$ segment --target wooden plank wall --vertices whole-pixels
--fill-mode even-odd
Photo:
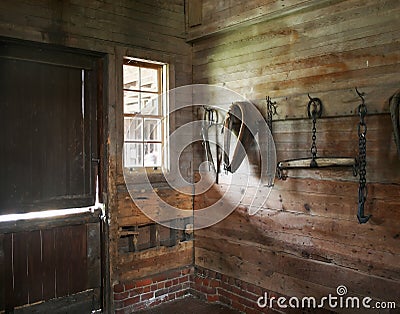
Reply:
[[[326,106],[323,116],[317,123],[317,144],[319,156],[341,156],[356,157],[358,152],[357,128],[359,119],[355,111],[360,100],[355,92],[355,87],[364,92],[369,113],[367,117],[367,176],[368,194],[365,211],[373,216],[367,224],[360,225],[357,221],[358,182],[350,170],[305,170],[289,171],[287,181],[277,181],[265,206],[256,216],[249,216],[246,210],[246,198],[238,209],[225,220],[209,228],[195,232],[195,264],[226,274],[287,296],[320,296],[335,292],[338,285],[347,285],[349,293],[400,303],[399,289],[400,285],[400,159],[397,155],[387,101],[400,86],[400,21],[400,2],[395,0],[385,1],[360,0],[338,1],[222,1],[203,0],[202,25],[191,28],[188,37],[193,44],[193,67],[194,83],[215,84],[233,89],[258,104],[265,113],[265,96],[270,96],[277,101],[278,115],[274,116],[273,131],[278,160],[310,156],[312,122],[307,117],[307,93],[320,98]]]
[[[97,218],[97,222],[77,222],[75,216],[75,223],[70,221],[64,221],[64,225],[51,227],[51,222],[32,225],[22,231],[17,229],[11,232],[10,228],[6,227],[5,233],[0,234],[1,247],[0,272],[1,285],[0,294],[0,310],[9,311],[22,306],[29,305],[67,296],[90,290],[89,303],[95,310],[101,306],[100,295],[101,280],[100,267],[100,224]],[[94,216],[91,221],[96,221]],[[3,222],[2,227],[7,224]]]
[[[185,42],[185,27],[184,2],[180,0],[166,1],[125,0],[121,1],[79,0],[62,1],[50,0],[27,1],[23,0],[13,1],[6,0],[0,2],[0,36],[22,39],[102,52],[105,54],[105,77],[104,140],[107,156],[103,156],[105,165],[105,198],[110,221],[110,241],[105,244],[105,249],[111,253],[110,267],[112,283],[161,271],[192,263],[192,246],[188,244],[167,249],[156,249],[151,257],[164,262],[143,273],[139,271],[132,275],[125,276],[124,269],[134,268],[138,270],[142,259],[148,260],[148,252],[142,257],[140,253],[120,256],[118,252],[118,231],[120,226],[147,224],[150,220],[136,209],[126,190],[121,168],[123,132],[122,117],[122,57],[126,55],[169,63],[170,88],[190,84],[192,79],[191,56],[191,45]],[[174,124],[179,125],[192,120],[191,110],[175,118]],[[191,154],[189,153],[183,160],[184,171],[191,167]],[[124,262],[128,257],[129,263]],[[187,202],[191,204],[190,198]],[[164,192],[168,194],[168,189]],[[163,259],[168,254],[168,258]]]

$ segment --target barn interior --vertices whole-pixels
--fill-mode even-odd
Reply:
[[[400,80],[400,2],[396,0],[167,0],[4,0],[0,2],[0,124],[3,131],[0,156],[0,313],[133,313],[147,310],[163,314],[162,305],[178,304],[184,314],[199,303],[223,307],[222,313],[324,313],[361,312],[398,313],[400,306]]]

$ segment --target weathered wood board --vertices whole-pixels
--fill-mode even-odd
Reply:
[[[358,156],[358,125],[360,120],[357,109],[361,101],[355,90],[363,91],[368,111],[366,119],[367,129],[367,179],[368,193],[365,210],[373,215],[367,224],[361,225],[357,223],[358,181],[350,168],[314,169],[288,169],[286,181],[276,180],[268,199],[256,215],[250,217],[248,209],[257,190],[257,174],[251,171],[238,175],[238,182],[230,183],[228,177],[221,176],[219,185],[195,198],[195,208],[201,208],[218,201],[231,184],[250,183],[244,196],[235,212],[218,224],[195,232],[195,264],[215,270],[287,296],[322,295],[333,293],[338,285],[343,284],[354,294],[399,303],[400,271],[398,263],[400,242],[400,161],[398,157],[389,112],[389,99],[400,87],[399,20],[400,3],[396,1],[377,2],[370,0],[304,2],[282,1],[253,1],[242,3],[203,1],[203,17],[202,24],[189,30],[189,38],[193,43],[193,67],[194,83],[214,84],[231,89],[254,102],[266,116],[266,96],[277,102],[277,114],[273,116],[272,130],[278,161],[311,157],[312,123],[307,114],[308,96],[321,98],[323,105],[322,117],[316,121],[317,157],[345,157],[354,158]]]

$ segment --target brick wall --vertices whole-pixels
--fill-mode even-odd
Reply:
[[[152,307],[164,302],[184,297],[190,293],[190,286],[192,281],[193,271],[193,267],[187,267],[182,269],[174,270],[155,275],[150,277],[138,280],[116,284],[114,287],[114,306],[116,314],[131,313],[141,309]]]
[[[125,314],[134,312],[138,310],[155,306],[165,302],[170,301],[192,295],[207,302],[213,303],[217,302],[238,310],[247,314],[258,313],[278,313],[276,309],[267,308],[261,309],[257,304],[258,298],[267,292],[269,297],[273,297],[277,298],[281,296],[254,285],[232,277],[213,271],[199,267],[186,267],[186,268],[170,271],[150,277],[130,282],[120,283],[114,286],[115,313],[120,314]]]
[[[277,298],[281,296],[260,287],[226,275],[210,270],[196,266],[193,277],[193,281],[191,285],[191,294],[199,298],[209,302],[218,302],[226,305],[231,308],[237,309],[241,312],[248,314],[265,313],[283,313],[272,308],[265,308],[261,309],[257,304],[257,300],[267,292],[269,297],[273,297]]]

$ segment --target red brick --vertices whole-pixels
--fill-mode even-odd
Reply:
[[[230,291],[232,287],[230,284],[224,281],[221,281],[221,283],[220,287],[221,287],[226,290],[229,290]]]
[[[210,302],[218,302],[219,300],[219,296],[215,294],[213,295],[209,294],[211,295],[207,295],[207,301]]]
[[[113,288],[114,292],[118,293],[123,292],[125,291],[124,286],[124,285],[120,283],[120,284],[113,285],[115,286]]]
[[[191,268],[186,268],[181,270],[181,275],[186,275],[190,273],[191,272]]]
[[[157,306],[158,305],[162,303],[164,301],[161,299],[155,299],[151,301],[147,301],[147,303],[146,303],[148,308],[151,307]]]
[[[182,285],[182,289],[185,290],[190,288],[191,287],[191,283],[189,282],[184,282]]]
[[[165,282],[161,282],[157,284],[157,289],[160,289],[165,288]]]
[[[220,302],[229,306],[231,305],[232,301],[232,300],[225,296],[221,295],[219,295],[219,302]]]
[[[232,286],[230,290],[232,292],[238,295],[242,295],[242,289],[238,288],[240,287]]]
[[[135,282],[130,282],[132,283],[125,283],[124,286],[125,286],[125,290],[130,290],[134,289],[136,285],[135,286]]]
[[[211,279],[209,283],[210,287],[219,287],[220,285],[220,281],[215,279]]]
[[[181,283],[189,281],[189,275],[185,275],[187,276],[180,277],[178,281],[180,283]]]
[[[157,290],[157,284],[153,284],[150,286],[150,290],[153,291]]]
[[[140,288],[136,288],[132,290],[131,291],[132,294],[136,293],[134,294],[139,294],[139,295],[143,293],[143,289],[145,288],[142,287]]]
[[[170,295],[169,293],[165,299],[165,301],[168,301],[176,299],[175,298],[175,293],[170,293]]]
[[[255,285],[249,284],[248,285],[246,290],[255,294],[259,296],[262,296],[263,295],[264,291],[261,287]]]
[[[182,285],[173,285],[175,286],[171,286],[168,290],[170,292],[175,292],[181,290],[182,290]]]
[[[186,293],[186,291],[182,290],[181,291],[177,291],[176,294],[176,298],[180,298],[183,297]]]
[[[241,295],[247,299],[255,301],[259,300],[257,299],[262,295],[257,295],[247,291],[243,291],[242,290]]]
[[[116,309],[114,313],[117,314],[124,314],[125,310],[124,312],[124,309],[117,309],[117,311]]]
[[[231,293],[231,292],[224,289],[218,289],[218,294],[219,294],[229,299],[233,302],[238,302],[238,296]]]
[[[247,299],[248,298],[241,298],[240,304],[241,303],[251,308],[253,308],[257,306],[257,303],[255,301]]]
[[[151,291],[151,286],[145,286],[143,289],[143,293],[146,293]]]
[[[153,282],[151,278],[146,278],[148,279],[144,279],[137,281],[136,282],[135,286],[137,287],[141,287],[149,285],[151,285]]]
[[[179,283],[179,278],[176,278],[172,280],[172,285],[175,285]]]
[[[165,282],[165,287],[169,287],[172,286],[172,280],[169,280]]]
[[[168,289],[166,288],[162,289],[161,289],[154,292],[155,297],[158,297],[164,295],[168,293]]]
[[[151,292],[143,294],[140,296],[142,302],[143,301],[148,300],[154,297],[154,292]]]
[[[196,276],[194,279],[194,283],[200,286],[200,284],[201,286],[203,282],[202,278]]]
[[[122,293],[118,293],[114,294],[114,300],[123,300],[129,297],[129,292],[124,292]]]
[[[134,290],[130,290],[132,291],[129,291],[129,295],[130,297],[134,297],[139,295],[142,293],[136,293],[138,292]]]
[[[207,278],[203,278],[202,283],[202,285],[207,286],[209,286],[209,279]]]
[[[200,286],[199,289],[202,292],[208,294],[216,294],[217,292],[216,288],[205,286]]]
[[[137,297],[131,298],[124,300],[124,307],[127,307],[131,305],[136,304],[140,301],[140,297],[139,296],[135,296]]]

